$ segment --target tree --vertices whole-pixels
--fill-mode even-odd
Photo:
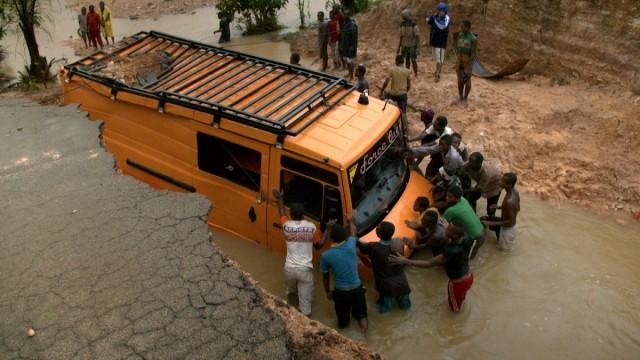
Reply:
[[[6,28],[9,24],[15,23],[23,36],[29,53],[30,63],[27,69],[28,75],[37,80],[45,82],[50,80],[49,65],[45,57],[41,56],[39,50],[36,35],[36,29],[42,25],[41,1],[37,0],[0,0],[0,5],[3,24]]]
[[[296,4],[299,11],[300,20],[301,26],[300,24],[300,28],[305,28],[306,26],[305,22],[308,11],[309,3],[307,0],[297,0]]]
[[[216,6],[219,11],[229,14],[240,14],[242,21],[246,27],[245,32],[248,34],[253,34],[273,31],[278,29],[279,25],[277,21],[277,12],[287,4],[289,0],[221,0]]]

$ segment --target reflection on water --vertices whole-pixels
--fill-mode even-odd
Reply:
[[[367,343],[374,349],[391,359],[412,359],[416,358],[447,359],[473,358],[478,359],[562,359],[569,358],[592,359],[640,359],[640,262],[639,223],[623,226],[576,209],[553,209],[539,200],[523,197],[523,211],[520,218],[520,231],[514,251],[502,254],[495,249],[495,240],[492,236],[471,265],[476,279],[460,314],[451,314],[446,301],[446,276],[443,270],[407,268],[412,290],[413,308],[406,312],[398,310],[381,316],[374,311],[375,291],[370,283],[368,295],[370,327]],[[253,244],[216,232],[213,240],[227,255],[233,258],[265,288],[276,295],[285,297],[282,270],[284,258]],[[320,274],[316,272],[316,295],[313,308],[313,317],[330,326],[336,326],[332,304],[324,298]],[[362,340],[354,323],[344,334],[358,340]],[[429,256],[419,253],[418,258]]]
[[[115,14],[113,28],[116,39],[131,35],[141,31],[149,31],[154,30],[168,33],[193,40],[216,45],[219,35],[212,32],[218,28],[217,10],[213,7],[198,9],[189,14],[167,15],[156,20],[150,19],[132,20],[116,17],[120,14]],[[65,8],[63,0],[52,0],[47,10],[43,28],[37,33],[41,54],[49,59],[54,57],[58,59],[65,58],[71,62],[78,58],[74,55],[73,40],[78,38],[77,33],[77,13],[71,9]],[[278,40],[279,34],[261,35],[241,38],[241,32],[234,23],[232,27],[232,42],[225,44],[225,47],[288,62],[289,58],[289,44]],[[2,42],[8,54],[5,64],[9,69],[8,74],[15,74],[23,68],[24,64],[28,61],[28,53],[21,36],[11,31]],[[278,18],[280,23],[288,27],[281,32],[292,31],[299,23],[298,11],[292,1],[288,6],[280,12]],[[310,14],[314,14],[323,9],[325,1],[311,1]],[[310,61],[302,61],[303,65],[308,65]]]

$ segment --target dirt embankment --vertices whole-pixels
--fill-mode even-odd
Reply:
[[[146,18],[158,18],[163,15],[178,14],[182,14],[187,13],[199,8],[212,6],[216,4],[217,0],[114,0],[110,1],[106,0],[106,6],[110,8],[114,17],[121,18],[137,19]],[[98,6],[99,1],[89,2],[82,0],[66,0],[66,4],[70,7],[79,11],[83,5],[87,7],[92,4]]]
[[[526,2],[505,0],[500,2],[490,2],[486,25],[483,30],[480,1],[450,1],[452,19],[470,18],[480,36],[479,54],[484,62],[495,67],[521,56],[529,56],[531,61],[522,74],[500,81],[488,81],[476,78],[468,107],[461,107],[453,103],[457,95],[456,77],[453,68],[453,59],[448,59],[442,80],[435,84],[431,75],[434,70],[429,49],[422,45],[419,60],[420,75],[413,82],[408,101],[417,107],[430,107],[449,118],[450,126],[461,133],[473,151],[480,151],[505,171],[515,170],[521,179],[520,187],[545,199],[566,200],[598,210],[620,210],[640,216],[640,160],[635,154],[640,147],[640,96],[632,91],[631,80],[638,71],[640,51],[637,32],[631,30],[640,14],[637,6],[611,0],[598,14],[596,8],[587,7],[585,2],[559,1],[533,5]],[[376,96],[394,57],[401,10],[407,7],[413,8],[424,38],[427,30],[423,20],[434,4],[415,1],[388,0],[356,18],[360,31],[358,61],[366,64],[372,94]],[[293,41],[291,49],[311,57],[316,55],[316,35],[313,28],[301,33]],[[412,133],[421,130],[418,113],[409,113]]]

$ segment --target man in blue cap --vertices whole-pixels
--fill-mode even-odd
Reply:
[[[444,62],[450,23],[450,18],[448,14],[448,5],[442,2],[437,5],[435,13],[427,18],[427,23],[431,26],[430,37],[430,41],[429,43],[432,49],[433,58],[436,62],[436,70],[434,74],[435,81],[439,82],[443,63]]]

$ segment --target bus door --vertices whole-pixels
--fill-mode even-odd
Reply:
[[[338,171],[322,164],[292,154],[272,146],[271,151],[271,168],[269,184],[269,191],[271,202],[269,200],[267,225],[268,247],[277,251],[284,253],[286,249],[277,203],[273,201],[272,193],[274,189],[283,191],[285,207],[288,215],[289,207],[292,203],[299,203],[304,206],[306,219],[316,224],[318,230],[323,231],[327,221],[335,217],[340,224],[344,224],[343,196],[340,190],[340,179]]]
[[[266,194],[268,182],[269,156],[269,146],[255,141],[249,141],[237,135],[219,131],[208,133],[196,131],[197,169],[194,174],[194,185],[199,193],[203,194],[211,200],[212,206],[208,221],[210,225],[232,233],[241,237],[260,244],[266,247]]]

